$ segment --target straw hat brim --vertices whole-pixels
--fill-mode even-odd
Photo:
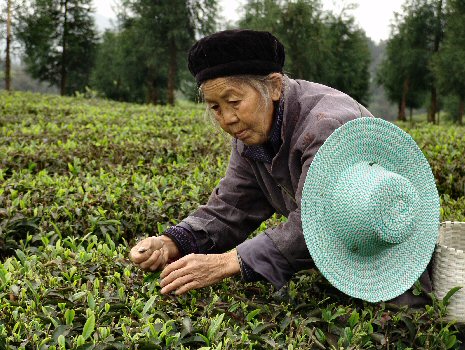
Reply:
[[[392,299],[409,289],[424,271],[432,256],[438,236],[439,218],[439,199],[434,178],[428,162],[411,136],[393,124],[378,118],[366,117],[353,120],[336,129],[319,149],[308,171],[302,194],[301,213],[303,232],[308,249],[317,267],[330,283],[344,293],[351,296],[372,302]],[[328,209],[333,188],[340,174],[360,161],[375,162],[390,171],[401,175],[411,181],[421,199],[413,233],[402,243],[390,245],[387,249],[381,249],[371,255],[363,256],[353,251],[343,243],[339,234],[333,230]]]

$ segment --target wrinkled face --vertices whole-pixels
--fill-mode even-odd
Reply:
[[[240,140],[247,145],[256,145],[266,143],[272,127],[274,107],[273,101],[279,100],[280,94],[280,88],[279,93],[271,92],[270,101],[264,101],[260,93],[253,87],[243,83],[239,83],[227,78],[217,78],[206,81],[202,86],[202,90],[205,101],[213,113],[221,128],[227,133]]]

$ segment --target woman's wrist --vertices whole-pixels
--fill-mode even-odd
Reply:
[[[225,277],[230,277],[240,273],[241,269],[240,267],[236,249],[232,250],[232,251],[222,254],[224,258],[224,263]]]
[[[181,254],[179,249],[174,241],[169,237],[165,235],[158,237],[163,241],[165,249],[167,250],[168,254],[168,260],[175,260],[181,257]]]

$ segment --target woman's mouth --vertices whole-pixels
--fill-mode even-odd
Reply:
[[[242,139],[246,138],[247,134],[247,129],[245,129],[241,131],[234,134],[235,138],[242,140]]]

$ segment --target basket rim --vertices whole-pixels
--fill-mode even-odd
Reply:
[[[464,254],[464,250],[454,248],[438,243],[437,242],[435,251],[436,253],[440,253],[443,251],[441,250],[446,250],[452,253],[459,254]]]
[[[457,224],[459,225],[464,224],[465,226],[465,222],[459,221],[443,221],[440,223],[443,227],[443,225],[457,225]]]
[[[457,249],[439,242],[444,234],[444,232],[440,230],[438,237],[438,240],[436,244],[435,253],[441,253],[443,249],[451,253],[458,254],[464,254],[464,250],[462,249]],[[465,222],[457,221],[444,221],[440,223],[441,228],[442,227],[461,226],[465,226]]]

